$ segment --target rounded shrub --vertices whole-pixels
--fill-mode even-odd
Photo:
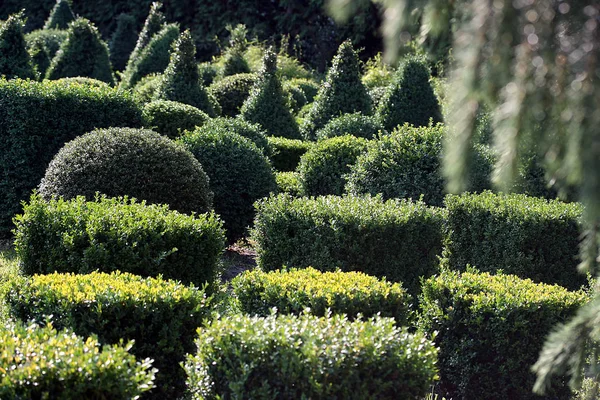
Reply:
[[[296,139],[292,139],[277,137],[267,137],[268,143],[272,149],[271,160],[275,169],[282,172],[292,171],[296,170],[302,155],[306,153],[313,145],[313,142],[305,141]]]
[[[28,78],[32,79],[36,77],[31,58],[27,50],[26,42],[23,33],[23,15],[20,13],[12,15],[5,21],[0,23],[0,76],[4,76],[8,79],[17,78]]]
[[[318,142],[307,151],[301,158],[297,169],[299,173],[299,179],[302,189],[302,194],[310,196],[315,196],[332,194],[335,195],[343,195],[346,182],[346,176],[350,171],[351,167],[356,161],[359,156],[366,151],[368,143],[367,139],[350,136],[340,136]]]
[[[162,78],[161,74],[152,73],[141,78],[132,89],[133,94],[136,100],[140,103],[146,103],[152,101],[155,97],[156,90],[158,86],[158,84]]]
[[[301,89],[296,86],[291,85],[287,82],[282,85],[284,96],[288,97],[287,98],[288,106],[293,114],[297,114],[307,103],[306,97]]]
[[[215,80],[218,74],[218,67],[213,64],[214,63],[208,62],[203,62],[198,64],[198,71],[200,79],[201,84],[206,87],[210,86]]]
[[[276,181],[279,193],[285,193],[296,197],[301,196],[302,192],[302,187],[299,180],[299,173],[294,171],[288,171],[284,172],[276,172]]]
[[[136,35],[136,20],[131,14],[123,13],[117,17],[117,26],[111,37],[109,45],[110,53],[110,60],[115,70],[121,71],[124,70],[131,54],[135,47],[137,42]]]
[[[383,125],[380,124],[376,118],[369,116],[362,115],[361,113],[353,113],[351,114],[345,114],[333,119],[322,128],[316,132],[316,136],[317,140],[326,139],[339,136],[350,135],[368,139],[372,139],[377,136],[380,131],[384,131]]]
[[[224,77],[211,85],[208,89],[209,93],[213,95],[221,107],[223,117],[224,116],[234,117],[238,115],[243,104],[249,96],[251,91],[257,80],[257,75],[250,73],[244,73]]]
[[[69,0],[57,0],[57,1],[44,25],[44,29],[55,29],[66,30],[71,22],[75,20],[76,18],[73,12],[72,12]]]
[[[192,130],[197,126],[203,125],[210,117],[205,113],[197,108],[190,105],[168,100],[157,100],[144,104],[143,109],[144,125],[170,138],[177,138],[186,130]]]
[[[42,29],[38,30],[35,30],[24,35],[28,47],[31,48],[34,43],[38,42],[42,42],[50,60],[55,56],[59,49],[61,45],[66,39],[68,35],[68,30],[48,29]]]
[[[286,82],[290,87],[296,87],[300,89],[303,93],[306,99],[306,102],[309,103],[313,102],[317,94],[319,89],[319,85],[316,81],[306,78],[294,78]]]
[[[66,200],[81,195],[89,200],[94,199],[96,191],[112,197],[125,195],[152,203],[167,204],[173,209],[185,213],[197,212],[201,213],[210,210],[212,203],[212,194],[209,188],[208,178],[201,165],[186,149],[167,138],[150,130],[123,128],[97,129],[66,143],[50,163],[40,184],[40,194],[47,199],[53,196],[63,196]]]
[[[241,118],[235,118],[219,117],[208,120],[205,125],[205,131],[228,131],[244,137],[252,141],[268,158],[272,152],[270,144],[263,129],[262,129],[260,125],[251,123]]]
[[[61,78],[56,80],[67,85],[71,84],[74,85],[83,85],[91,87],[100,88],[108,88],[109,86],[107,83],[93,78],[83,77],[70,77],[66,78]]]
[[[250,140],[230,131],[225,124],[218,123],[214,125],[206,124],[183,136],[179,139],[202,165],[210,179],[211,188],[214,193],[214,210],[223,218],[228,240],[232,242],[245,236],[247,226],[251,225],[253,220],[255,211],[253,205],[255,201],[267,196],[277,189],[275,178],[270,162],[259,148]]]

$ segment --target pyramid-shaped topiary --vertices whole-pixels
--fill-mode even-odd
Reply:
[[[273,136],[284,137],[294,139],[300,139],[300,134],[297,124],[286,104],[281,84],[276,74],[277,70],[277,56],[271,47],[265,52],[262,69],[259,72],[259,77],[249,97],[245,102],[241,109],[241,114],[244,119],[251,122],[257,123],[264,128],[269,136]]]
[[[72,11],[69,0],[57,0],[56,4],[53,8],[51,12],[47,21],[45,22],[44,29],[57,29],[66,30],[69,24],[76,19],[75,15]]]
[[[429,70],[424,60],[414,57],[409,57],[400,67],[391,85],[387,90],[379,104],[376,114],[379,120],[387,130],[392,130],[406,123],[419,127],[429,125],[431,118],[433,123],[442,122],[442,116],[439,103],[430,83],[430,75]]]
[[[329,70],[325,81],[321,86],[314,103],[307,115],[302,126],[302,133],[306,139],[314,140],[316,131],[323,127],[332,119],[344,114],[360,112],[364,115],[369,115],[372,111],[372,102],[362,82],[358,56],[349,40],[341,44]]]
[[[137,39],[136,40],[135,18],[130,14],[122,13],[117,18],[117,27],[111,38],[109,45],[110,51],[110,59],[115,70],[122,71],[126,66],[132,51],[136,45]]]
[[[44,77],[49,66],[51,61],[50,57],[42,40],[36,40],[28,44],[28,51],[31,58],[32,65],[37,75],[37,76]]]
[[[18,13],[10,16],[4,23],[0,23],[0,76],[4,75],[7,79],[16,78],[34,78],[35,74],[27,48],[22,29],[23,25],[22,13]]]
[[[150,42],[153,36],[160,32],[165,22],[165,18],[160,9],[162,7],[162,3],[158,2],[154,2],[151,6],[149,14],[141,31],[138,36],[136,44],[128,59],[127,66],[128,69],[138,62],[142,51]]]
[[[46,79],[57,79],[65,77],[88,77],[100,80],[110,84],[115,84],[109,57],[108,45],[102,40],[100,34],[95,26],[88,20],[80,17],[69,26],[67,38],[61,45],[60,50],[52,61],[46,75]]]
[[[196,51],[194,41],[189,30],[185,30],[180,36],[173,47],[169,64],[157,88],[155,95],[156,99],[171,100],[191,105],[205,112],[211,116],[215,116],[215,111],[206,91],[199,81],[199,74],[195,58]]]
[[[228,26],[227,28],[230,34],[229,47],[223,56],[223,66],[221,72],[221,76],[227,76],[245,73],[251,73],[250,68],[248,63],[244,57],[244,53],[247,48],[247,38],[246,40],[247,30],[244,24],[239,24],[234,28]]]

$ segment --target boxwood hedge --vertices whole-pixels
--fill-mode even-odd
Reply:
[[[273,152],[270,158],[275,169],[282,172],[293,171],[296,169],[300,161],[301,156],[308,151],[308,149],[312,147],[313,142],[306,141],[295,139],[291,139],[279,137],[267,137],[269,144],[272,148]]]

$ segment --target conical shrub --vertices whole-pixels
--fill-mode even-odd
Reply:
[[[35,78],[35,74],[27,48],[23,33],[23,14],[19,13],[10,16],[4,23],[0,23],[0,76],[4,75],[7,79],[16,78]]]
[[[117,27],[111,38],[109,45],[110,51],[110,59],[115,70],[121,71],[125,69],[127,62],[132,51],[136,45],[137,39],[136,40],[135,18],[130,14],[122,13],[117,18]]]
[[[364,115],[369,115],[372,111],[372,101],[366,89],[361,80],[361,74],[358,56],[349,40],[341,44],[329,70],[325,81],[321,86],[314,103],[307,115],[302,126],[302,133],[307,140],[315,140],[316,131],[323,127],[332,119],[344,114],[360,112]]]
[[[211,116],[215,116],[215,111],[211,102],[205,89],[199,82],[199,74],[195,58],[196,51],[194,42],[189,30],[185,30],[176,42],[171,53],[170,61],[160,82],[155,95],[156,99],[169,100],[191,105],[205,112]]]
[[[393,82],[384,95],[380,102],[376,113],[377,117],[386,129],[390,131],[406,123],[417,127],[429,125],[431,118],[434,124],[443,121],[439,103],[430,83],[430,75],[429,70],[424,60],[411,57],[405,61],[398,71]]]
[[[46,75],[46,79],[57,79],[65,77],[90,77],[111,84],[115,84],[109,57],[108,45],[102,40],[100,34],[95,26],[88,20],[83,18],[79,18],[70,25],[68,32],[67,38],[62,44],[59,51],[51,63]]]
[[[48,68],[50,64],[51,60],[44,44],[42,40],[37,40],[28,44],[28,51],[30,55],[31,59],[32,65],[38,77],[44,77]]]
[[[71,8],[70,4],[68,0],[57,0],[56,4],[53,8],[51,12],[47,21],[45,22],[44,29],[55,29],[66,30],[69,24],[75,20],[76,18]]]
[[[153,36],[160,32],[165,22],[165,18],[160,9],[162,7],[162,3],[158,2],[154,2],[151,6],[149,14],[141,31],[138,36],[136,44],[128,59],[127,68],[138,62],[142,51],[150,42]]]
[[[258,74],[259,78],[253,88],[249,97],[245,102],[241,109],[241,114],[244,119],[251,122],[257,123],[263,127],[269,136],[275,136],[296,139],[300,139],[300,133],[296,122],[287,106],[283,91],[282,86],[276,74],[277,68],[277,56],[272,49],[268,49],[265,53],[262,67]]]
[[[221,72],[221,76],[229,76],[244,73],[250,73],[251,71],[248,63],[244,57],[244,53],[247,47],[247,38],[246,40],[247,30],[244,24],[239,24],[234,28],[228,26],[227,28],[230,34],[229,47],[223,56],[223,66]]]

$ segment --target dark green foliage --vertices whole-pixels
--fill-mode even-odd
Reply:
[[[48,69],[46,76],[47,79],[57,79],[65,77],[89,77],[103,81],[113,85],[114,79],[109,58],[108,46],[103,42],[97,29],[87,19],[79,18],[69,26],[69,28],[66,40],[61,45],[60,50],[53,59]]]
[[[92,200],[97,192],[113,197],[126,195],[153,204],[168,204],[171,209],[184,213],[202,213],[211,210],[212,198],[207,175],[200,164],[184,147],[159,134],[149,130],[126,128],[97,129],[66,143],[55,156],[49,165],[45,175],[40,184],[40,194],[47,199],[53,196],[63,196],[66,200],[80,195]]]
[[[20,12],[19,14],[12,15],[5,21],[0,24],[0,76],[4,76],[8,79],[17,78],[28,78],[32,79],[36,77],[29,53],[28,53],[22,29],[23,23],[23,17]]]
[[[155,95],[157,86],[163,76],[160,74],[153,74],[155,73],[144,76],[140,79],[132,89],[135,99],[140,103],[147,103],[154,100]]]
[[[32,43],[28,43],[28,51],[31,58],[31,62],[33,67],[35,71],[36,76],[40,77],[44,77],[47,70],[50,64],[50,59],[47,51],[44,44],[41,40],[37,40]]]
[[[185,368],[188,375],[187,382],[194,400],[218,398],[289,399],[386,399],[403,400],[424,398],[436,374],[436,361],[437,349],[421,333],[409,334],[407,330],[394,327],[394,319],[382,318],[351,322],[343,317],[320,318],[312,316],[271,316],[264,318],[238,315],[222,319],[199,331],[197,354],[188,356]]]
[[[306,99],[307,103],[313,102],[316,95],[317,95],[319,88],[319,84],[312,80],[304,78],[294,78],[288,81],[287,80],[288,85],[299,88],[303,93]]]
[[[30,49],[38,42],[42,42],[50,60],[55,56],[61,45],[66,39],[68,35],[68,30],[44,29],[36,30],[29,33],[25,34],[25,39],[27,43],[27,47]]]
[[[187,287],[178,282],[154,278],[144,278],[119,271],[110,274],[95,272],[85,275],[55,273],[14,281],[9,289],[6,297],[12,315],[23,321],[43,322],[46,315],[53,315],[53,324],[58,328],[68,328],[83,336],[96,335],[101,343],[116,344],[123,340],[135,342],[131,350],[138,358],[150,358],[154,360],[153,364],[158,370],[155,388],[144,398],[163,399],[177,399],[185,392],[185,372],[179,365],[185,358],[185,354],[193,351],[196,328],[203,324],[203,320],[212,316],[212,306],[204,291],[191,286]]]
[[[324,317],[329,313],[336,314],[345,314],[352,321],[360,315],[366,319],[376,315],[395,318],[397,326],[406,326],[411,318],[411,297],[399,283],[392,283],[358,272],[322,272],[310,267],[305,269],[278,270],[270,272],[263,272],[257,269],[240,274],[231,281],[234,296],[239,303],[240,310],[245,314],[263,316],[270,316],[272,308],[276,307],[278,313],[299,315],[309,308],[308,314]]]
[[[7,237],[13,226],[11,221],[12,217],[20,211],[20,202],[29,198],[31,190],[39,184],[49,163],[64,143],[97,127],[120,126],[140,127],[142,123],[141,112],[129,93],[116,91],[107,86],[99,87],[56,81],[39,82],[16,80],[7,81],[0,79],[0,139],[2,146],[0,153],[0,237]]]
[[[293,114],[297,114],[307,103],[306,97],[301,89],[296,86],[289,84],[289,82],[285,82],[282,87],[284,95],[287,97],[288,106]]]
[[[361,80],[361,75],[358,57],[350,41],[345,41],[339,48],[337,54],[333,60],[325,81],[321,86],[314,103],[302,125],[302,134],[307,139],[312,140],[316,139],[316,132],[323,127],[332,119],[344,114],[359,112],[365,115],[370,115],[372,111],[372,105],[371,100]]]
[[[210,186],[214,194],[214,211],[222,217],[227,233],[228,241],[232,242],[245,236],[247,226],[251,225],[255,214],[253,204],[257,200],[269,195],[277,189],[275,178],[270,162],[262,152],[252,141],[233,132],[222,121],[215,124],[208,123],[185,135],[179,139],[194,155],[202,165],[210,179]]]
[[[198,69],[200,78],[200,82],[203,86],[207,87],[211,85],[215,80],[218,74],[218,68],[213,64],[209,62],[204,62],[199,64],[198,65]]]
[[[494,272],[501,269],[505,272],[536,281],[552,284],[559,284],[570,289],[577,289],[585,283],[585,277],[577,274],[576,267],[578,263],[578,247],[581,230],[582,207],[577,204],[567,204],[554,200],[549,201],[517,194],[505,195],[486,192],[478,195],[468,194],[447,197],[449,239],[447,245],[450,268],[463,270],[467,264],[474,265],[483,271]]]
[[[124,70],[130,57],[131,53],[135,48],[137,40],[135,34],[136,34],[135,19],[131,14],[124,13],[117,16],[117,27],[112,36],[109,44],[110,54],[110,60],[115,70],[120,71]]]
[[[172,50],[169,64],[159,82],[155,96],[158,99],[176,101],[191,105],[207,113],[209,116],[214,117],[216,114],[211,103],[204,87],[200,85],[198,70],[195,59],[196,48],[188,29],[181,34],[179,38],[175,43]]]
[[[512,275],[493,275],[468,272],[462,273],[447,271],[424,282],[420,301],[421,315],[420,327],[428,333],[438,332],[434,342],[439,346],[440,389],[447,398],[494,400],[532,399],[571,399],[567,384],[558,382],[547,398],[532,394],[535,375],[530,369],[537,359],[545,338],[557,324],[563,322],[587,301],[586,296],[581,292],[570,292],[561,287],[534,283],[530,280],[522,280]]]
[[[108,88],[110,87],[107,83],[93,78],[83,77],[69,77],[67,78],[61,78],[57,80],[63,83],[71,85],[83,85],[91,87],[100,88]]]
[[[170,138],[177,138],[186,130],[194,130],[196,126],[200,126],[209,120],[209,116],[197,108],[189,105],[173,101],[163,100],[156,100],[145,104],[143,108],[144,125]]]
[[[234,117],[238,115],[243,104],[249,96],[251,91],[257,80],[257,74],[248,73],[227,76],[212,84],[208,89],[209,93],[215,97],[221,108],[223,116]]]
[[[346,176],[350,171],[351,167],[356,161],[359,156],[366,151],[368,143],[367,139],[351,136],[341,136],[320,141],[310,148],[301,158],[298,168],[299,176],[299,180],[302,187],[302,193],[308,196],[331,195],[343,195],[346,182]]]
[[[243,52],[233,46],[232,48],[227,49],[227,50],[223,57],[223,65],[221,71],[221,75],[224,77],[237,74],[250,73],[250,68],[247,61],[245,60]]]
[[[302,187],[299,180],[299,173],[294,171],[289,171],[285,172],[277,172],[275,173],[279,193],[286,193],[294,197],[301,196],[302,191]]]
[[[267,137],[268,142],[273,152],[270,158],[275,169],[283,172],[296,170],[297,167],[300,161],[301,156],[307,152],[313,145],[313,142],[277,137]]]
[[[281,84],[276,74],[277,68],[277,57],[272,49],[268,49],[265,53],[262,67],[258,74],[258,79],[248,98],[241,109],[241,114],[243,118],[249,121],[260,124],[266,131],[269,136],[273,136],[284,137],[294,139],[299,139],[300,135],[297,124],[290,112],[286,104]]]
[[[384,202],[378,197],[337,197],[333,196],[294,199],[286,194],[263,200],[258,203],[254,229],[252,235],[257,247],[258,265],[264,270],[273,270],[288,266],[299,268],[311,266],[323,271],[332,271],[338,268],[344,271],[359,271],[395,282],[401,282],[413,296],[419,292],[419,278],[429,276],[437,271],[438,257],[442,250],[442,228],[445,217],[444,209],[429,208],[423,203],[395,200]]]
[[[406,123],[419,127],[429,125],[431,120],[435,123],[442,122],[442,116],[438,100],[429,81],[430,76],[426,61],[416,58],[408,58],[398,70],[391,85],[380,102],[376,112],[377,117],[386,129],[390,131]]]
[[[142,50],[148,45],[155,35],[159,33],[163,28],[166,20],[160,9],[162,7],[162,3],[158,2],[153,2],[150,7],[150,10],[143,27],[139,34],[135,45],[128,59],[127,68],[139,62]]]
[[[368,139],[372,139],[377,136],[380,131],[386,132],[383,127],[376,118],[369,116],[362,115],[361,113],[353,113],[351,114],[344,114],[332,120],[316,132],[316,136],[317,140],[325,139],[345,135],[350,135],[358,137],[362,137]]]
[[[44,25],[44,29],[55,29],[66,30],[71,22],[75,20],[76,18],[71,8],[69,0],[57,0],[56,3]]]
[[[133,399],[152,388],[155,373],[151,368],[151,361],[147,359],[139,363],[128,351],[132,345],[101,345],[95,336],[84,339],[68,331],[57,332],[51,325],[43,328],[32,324],[24,325],[11,323],[0,328],[0,341],[2,348],[0,355],[0,369],[2,373],[0,380],[0,399],[53,399],[70,400],[93,399]]]
[[[208,132],[213,131],[226,131],[237,134],[246,138],[253,142],[268,157],[271,155],[272,151],[270,144],[265,134],[265,133],[259,125],[251,123],[240,118],[234,118],[220,117],[211,119],[207,122],[204,130]]]

